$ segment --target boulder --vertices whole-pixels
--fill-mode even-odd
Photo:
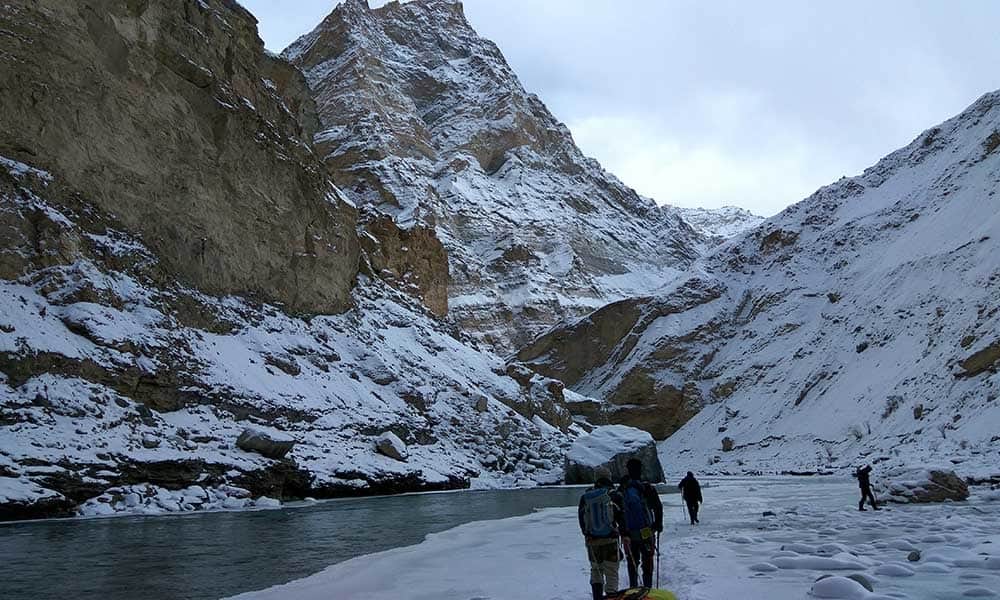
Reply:
[[[236,444],[238,448],[248,452],[255,452],[269,458],[276,459],[283,459],[296,443],[294,438],[280,433],[254,428],[246,428],[238,438]]]
[[[401,461],[406,461],[408,454],[406,445],[398,436],[391,432],[387,431],[380,436],[376,441],[376,448],[379,453],[394,459]]]
[[[664,481],[663,470],[658,457],[654,440],[648,432],[623,425],[609,425],[595,428],[590,434],[581,436],[575,440],[565,459],[565,483],[570,484],[593,483],[596,471],[601,468],[608,469],[613,480],[617,480],[626,474],[626,462],[632,458],[637,458],[643,462],[643,479],[655,483]]]
[[[931,467],[926,469],[910,470],[898,470],[887,474],[888,485],[883,491],[887,501],[905,503],[924,503],[941,502],[949,500],[956,501],[966,500],[969,496],[968,484],[952,470],[942,467]]]
[[[723,437],[721,444],[723,452],[728,452],[733,450],[735,444],[734,440],[730,437]]]

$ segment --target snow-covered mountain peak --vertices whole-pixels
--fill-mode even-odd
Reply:
[[[762,223],[766,219],[742,208],[733,206],[725,206],[717,209],[695,208],[686,208],[678,207],[674,208],[689,225],[704,236],[716,242],[720,242],[735,236]]]
[[[691,263],[707,242],[671,209],[662,209],[633,191],[580,152],[569,133],[536,96],[526,91],[495,44],[478,36],[466,20],[458,3],[418,0],[369,10],[362,1],[338,7],[320,26],[291,45],[283,55],[303,69],[312,90],[323,127],[315,139],[334,180],[363,210],[388,214],[402,227],[431,226],[447,251],[449,317],[488,344],[509,352],[561,319],[580,315],[613,300],[647,292]]]

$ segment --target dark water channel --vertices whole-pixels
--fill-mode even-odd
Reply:
[[[582,489],[557,487],[519,490],[469,491],[327,501],[299,507],[255,512],[223,512],[170,516],[61,520],[0,524],[0,599],[7,600],[160,600],[209,600],[275,585],[315,573],[332,564],[365,554],[418,543],[428,534],[473,521],[511,517],[529,513],[538,508],[576,505]]]

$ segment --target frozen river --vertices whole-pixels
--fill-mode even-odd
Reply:
[[[521,490],[468,491],[337,500],[279,510],[201,513],[178,516],[128,517],[58,520],[0,524],[0,599],[5,600],[208,600],[282,583],[313,574],[326,566],[366,554],[421,542],[426,535],[472,521],[504,518],[529,513],[538,508],[576,504],[580,490],[572,488],[538,488]]]
[[[1000,502],[986,500],[992,496],[976,489],[969,502],[916,506],[895,505],[881,511],[857,512],[857,484],[846,478],[735,478],[706,481],[702,525],[688,526],[678,496],[664,496],[666,514],[661,571],[662,585],[676,592],[679,600],[716,600],[733,599],[802,600],[821,597],[866,600],[948,600],[1000,597]],[[240,600],[322,600],[363,598],[367,600],[427,600],[443,598],[500,600],[584,598],[589,596],[588,569],[574,508],[552,508],[517,518],[469,524],[430,536],[422,543],[343,562],[313,576],[280,587],[240,596]],[[861,576],[875,589],[873,594],[846,576]],[[920,551],[920,561],[907,560],[912,551]]]

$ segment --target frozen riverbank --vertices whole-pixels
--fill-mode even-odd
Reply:
[[[1000,502],[987,501],[991,495],[978,488],[969,502],[927,506],[893,506],[881,512],[857,512],[857,490],[853,480],[841,478],[746,478],[708,482],[702,526],[687,526],[677,496],[665,496],[667,525],[662,540],[661,581],[682,599],[761,598],[784,600],[808,598],[815,581],[823,574],[838,576],[860,573],[872,583],[876,595],[838,579],[815,589],[815,593],[841,594],[825,597],[927,600],[945,598],[1000,596]],[[508,599],[585,597],[589,593],[587,563],[573,508],[555,508],[512,519],[469,524],[429,536],[423,543],[346,561],[307,578],[286,585],[238,596],[239,600],[388,599],[475,598]],[[913,549],[922,553],[919,562],[906,560]]]

